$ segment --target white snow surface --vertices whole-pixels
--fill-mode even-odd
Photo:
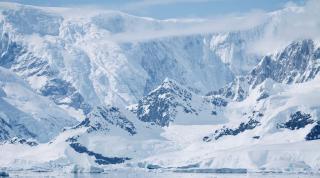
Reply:
[[[289,119],[291,113],[298,110],[311,114],[314,119],[319,120],[319,100],[320,77],[308,82],[290,85],[281,84],[268,80],[261,84],[251,93],[247,99],[241,102],[230,102],[221,116],[229,119],[228,123],[193,125],[173,122],[169,127],[160,127],[137,120],[129,111],[121,110],[137,128],[137,134],[132,135],[116,126],[111,126],[107,132],[87,132],[85,127],[74,129],[69,129],[63,132],[49,143],[41,144],[34,147],[7,144],[1,145],[1,158],[0,165],[13,169],[36,169],[43,168],[54,170],[56,166],[62,165],[67,172],[72,170],[76,164],[84,171],[89,171],[92,166],[100,167],[95,163],[93,158],[83,154],[79,154],[72,149],[66,140],[71,137],[77,136],[77,142],[95,152],[112,157],[128,157],[132,159],[123,164],[106,167],[143,167],[149,165],[157,165],[163,168],[175,168],[196,165],[196,168],[203,169],[226,168],[244,168],[254,172],[272,171],[277,172],[318,172],[320,164],[320,154],[317,149],[320,144],[319,140],[305,141],[305,136],[310,130],[314,124],[295,130],[291,130],[284,128],[277,128],[277,124],[284,122]],[[254,111],[259,111],[265,115],[257,119],[262,124],[251,130],[247,130],[235,136],[229,135],[210,142],[204,142],[202,139],[223,125],[233,128],[248,120],[248,115]],[[270,96],[257,102],[262,87],[269,92]],[[253,136],[261,136],[254,140]],[[19,152],[22,148],[23,152]]]
[[[15,74],[0,66],[0,103],[1,107],[0,114],[1,119],[3,119],[12,127],[8,130],[11,132],[10,136],[17,136],[30,138],[33,134],[37,140],[41,142],[47,142],[54,137],[60,133],[64,127],[72,126],[77,123],[76,119],[70,116],[62,109],[56,105],[49,99],[39,95],[35,92],[31,88],[28,83],[21,79]],[[19,130],[19,125],[23,126]],[[31,135],[28,133],[29,131]]]
[[[320,96],[319,92],[320,86],[320,79],[318,76],[315,80],[303,84],[287,85],[276,83],[272,81],[266,81],[258,87],[251,93],[247,99],[242,102],[236,102],[230,103],[225,112],[225,117],[231,118],[227,125],[232,128],[237,126],[241,122],[247,119],[245,113],[249,113],[253,111],[259,111],[265,113],[260,119],[261,125],[254,129],[243,132],[236,136],[228,136],[212,142],[202,142],[201,138],[215,129],[221,127],[218,125],[212,127],[204,126],[192,126],[190,127],[181,125],[172,127],[169,127],[165,135],[181,144],[185,142],[184,148],[176,152],[172,152],[154,156],[147,159],[146,161],[151,163],[174,167],[198,164],[203,168],[223,168],[227,167],[238,168],[247,168],[253,170],[263,170],[284,171],[307,172],[311,170],[315,171],[319,170],[319,163],[320,155],[316,150],[320,145],[320,141],[313,141],[307,142],[303,139],[313,126],[308,124],[305,128],[296,130],[280,129],[276,127],[278,123],[284,122],[293,111],[300,110],[304,112],[311,113],[313,118],[319,119],[319,102]],[[273,94],[265,100],[255,101],[259,96],[259,91],[261,87],[266,87],[269,92]],[[260,139],[253,139],[252,136],[260,136]],[[172,135],[178,136],[175,139]]]
[[[19,63],[10,66],[10,70],[15,70],[17,74],[24,77],[34,89],[40,90],[51,77],[40,76],[35,74],[31,75],[24,70],[27,61],[34,60],[40,60],[47,65],[46,71],[54,72],[54,76],[71,83],[82,96],[86,102],[94,106],[102,104],[125,105],[136,103],[138,99],[145,95],[157,86],[167,77],[175,80],[184,85],[198,90],[203,94],[222,87],[233,80],[235,75],[246,73],[255,65],[262,54],[248,53],[247,44],[260,39],[264,32],[264,23],[240,31],[216,33],[196,33],[157,38],[139,41],[117,41],[117,36],[129,33],[142,35],[146,29],[155,33],[172,29],[182,29],[192,26],[200,25],[206,19],[174,20],[160,20],[134,16],[114,11],[101,11],[82,13],[78,9],[66,8],[54,8],[30,6],[8,3],[0,3],[1,16],[0,23],[2,38],[7,39],[9,43],[18,43],[26,52],[18,55],[15,60]]]
[[[203,96],[207,92],[221,88],[239,76],[247,74],[259,61],[261,54],[248,52],[248,44],[261,41],[265,30],[275,26],[274,20],[269,27],[267,21],[252,28],[234,32],[212,33],[197,33],[142,40],[125,40],[126,34],[141,32],[144,28],[154,32],[161,29],[182,28],[199,24],[202,20],[159,20],[135,16],[113,11],[101,11],[80,15],[77,9],[27,6],[9,3],[0,3],[1,60],[0,75],[0,124],[8,133],[8,137],[17,136],[36,139],[40,145],[14,144],[7,143],[0,144],[0,167],[9,170],[32,170],[37,171],[62,169],[67,172],[84,172],[99,171],[103,168],[147,168],[151,166],[164,169],[194,168],[203,169],[229,168],[233,169],[242,168],[252,171],[301,172],[320,172],[320,140],[305,141],[305,137],[320,119],[320,76],[307,82],[288,85],[268,79],[251,90],[245,100],[240,102],[227,100],[227,106],[216,106],[210,102],[216,96]],[[178,88],[192,95],[190,100],[172,93],[176,114],[167,126],[161,127],[151,122],[143,122],[134,112],[140,101],[163,88],[168,89],[167,81],[176,83]],[[114,124],[102,117],[92,117],[96,113],[85,114],[83,109],[72,104],[74,93],[81,95],[79,100],[93,107],[110,105],[119,107],[119,116],[110,114],[121,123]],[[234,129],[247,122],[252,118],[260,123],[254,128],[232,135],[228,135],[206,142],[204,138],[209,137],[222,127]],[[279,126],[289,120],[292,114],[298,111],[308,113],[314,122],[302,128],[290,130]],[[99,165],[94,156],[80,152],[71,147],[72,142],[79,144],[91,152],[110,158],[131,158],[120,164]],[[57,98],[41,93],[52,80],[67,82],[57,91],[51,86],[46,92],[58,92]],[[142,106],[144,113],[149,114],[153,101]],[[132,123],[137,133],[129,133],[126,127]],[[156,96],[156,100],[166,99],[167,94]],[[65,89],[69,95],[64,97],[59,96]],[[184,107],[195,109],[190,113],[185,112]],[[260,99],[263,93],[268,93],[267,97]],[[269,17],[281,16],[282,12]]]

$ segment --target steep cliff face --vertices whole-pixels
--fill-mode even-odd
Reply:
[[[263,57],[257,66],[247,75],[235,78],[235,80],[222,89],[208,93],[208,95],[213,94],[220,94],[228,98],[231,98],[240,101],[244,100],[251,90],[263,82],[267,79],[271,79],[279,83],[291,84],[296,83],[301,83],[312,80],[319,74],[320,70],[320,58],[319,53],[320,49],[318,45],[314,41],[309,39],[310,40],[304,40],[292,42],[292,43],[276,54]]]
[[[292,83],[300,83],[314,79],[320,70],[320,48],[314,44],[314,40],[303,40],[301,41],[293,42],[282,51],[275,55],[271,56],[264,57],[258,66],[252,70],[251,75],[250,83],[254,86],[260,83],[266,79],[266,78],[270,78],[278,82],[283,83],[291,84]]]
[[[200,22],[166,21],[137,17],[118,12],[104,12],[94,13],[87,16],[72,16],[64,14],[63,10],[56,10],[26,6],[14,5],[1,11],[1,44],[0,48],[1,56],[0,65],[13,71],[30,83],[33,89],[43,95],[51,98],[56,104],[71,107],[85,114],[89,113],[94,106],[107,104],[124,105],[132,104],[161,84],[166,77],[170,78],[186,86],[197,90],[203,94],[214,89],[220,88],[233,80],[235,75],[245,73],[259,61],[257,55],[246,53],[247,43],[260,37],[264,28],[256,28],[252,30],[217,34],[196,34],[138,41],[119,40],[119,35],[123,38],[125,34],[139,32],[143,30],[152,30],[156,32],[162,29],[177,27],[181,28]]]
[[[0,134],[1,141],[8,140],[14,137],[18,137],[27,139],[29,138],[33,138],[41,142],[47,142],[60,133],[64,127],[72,126],[77,123],[76,119],[72,117],[62,109],[57,106],[49,99],[39,95],[35,92],[32,89],[28,84],[13,73],[4,68],[0,67],[0,104],[1,108],[0,113],[0,125],[1,129]]]

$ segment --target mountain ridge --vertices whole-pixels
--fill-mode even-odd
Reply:
[[[247,172],[319,172],[320,155],[316,148],[319,144],[319,118],[320,114],[319,93],[320,50],[317,39],[292,40],[288,45],[272,54],[250,53],[252,43],[263,42],[265,33],[278,25],[279,19],[269,21],[249,29],[228,32],[188,34],[155,38],[140,41],[120,40],[126,32],[135,33],[145,27],[153,32],[179,27],[186,28],[191,24],[199,25],[202,21],[157,20],[137,17],[114,12],[93,14],[86,18],[62,15],[63,9],[40,8],[13,4],[11,8],[1,7],[0,24],[0,148],[0,167],[6,167],[13,170],[54,171],[61,168],[68,172],[100,172],[106,169],[138,168],[151,169],[165,169],[177,171],[226,169],[232,171],[243,169]],[[271,17],[282,17],[280,13]],[[284,14],[291,9],[284,9]]]

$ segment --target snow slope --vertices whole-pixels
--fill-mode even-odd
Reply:
[[[57,104],[71,107],[86,115],[94,106],[107,104],[124,105],[136,103],[138,99],[145,95],[161,84],[166,77],[173,79],[184,85],[195,89],[203,93],[220,88],[233,80],[235,74],[246,72],[258,62],[258,54],[246,54],[247,42],[258,39],[263,30],[262,27],[236,32],[216,34],[192,34],[139,41],[118,40],[117,36],[125,37],[127,33],[144,32],[141,30],[157,31],[187,27],[198,24],[202,21],[192,20],[188,21],[160,20],[132,16],[124,13],[111,11],[100,11],[83,16],[76,9],[50,8],[18,5],[20,4],[1,3],[1,34],[1,61],[0,65],[13,71],[29,82],[33,89],[46,96],[50,96]],[[55,91],[50,90],[55,87]]]
[[[135,16],[113,11],[99,11],[80,16],[76,9],[27,6],[9,3],[0,3],[0,150],[0,168],[15,170],[83,172],[100,172],[104,169],[117,168],[132,168],[165,169],[179,171],[224,169],[253,171],[306,172],[320,172],[320,156],[318,152],[320,133],[320,111],[319,44],[317,39],[310,39],[291,41],[289,45],[271,54],[252,53],[249,49],[251,43],[262,42],[267,31],[271,29],[278,29],[282,18],[288,14],[303,12],[298,8],[291,8],[269,14],[267,20],[256,26],[239,31],[215,33],[198,33],[164,36],[160,34],[157,38],[135,39],[132,34],[145,32],[160,33],[167,30],[188,28],[194,25],[200,25],[203,20],[159,20]]]
[[[15,136],[23,138],[33,138],[41,142],[47,142],[61,132],[64,127],[71,126],[77,123],[76,119],[70,116],[62,109],[57,106],[49,99],[39,95],[32,90],[29,84],[19,78],[18,76],[4,68],[0,67],[0,103],[1,107],[0,114],[1,125],[0,139],[1,141],[9,139]]]
[[[289,85],[277,83],[270,79],[257,86],[243,102],[232,101],[224,108],[224,112],[217,114],[229,121],[214,124],[209,122],[198,125],[188,122],[188,117],[182,123],[178,117],[171,117],[178,119],[170,122],[168,126],[161,127],[156,124],[141,121],[130,111],[112,107],[95,109],[83,122],[72,128],[66,130],[49,143],[42,144],[32,147],[19,144],[2,144],[3,158],[2,165],[16,169],[20,168],[36,170],[45,169],[54,170],[58,167],[64,167],[66,172],[75,171],[91,171],[97,167],[140,167],[152,169],[158,168],[183,170],[188,169],[213,169],[220,168],[245,169],[249,171],[304,172],[318,172],[320,155],[317,150],[319,143],[318,139],[320,135],[319,130],[313,134],[317,136],[307,139],[314,128],[319,127],[319,91],[320,87],[319,82],[320,78],[316,77],[313,81]],[[25,150],[23,154],[16,154],[14,157],[10,156],[16,148]],[[263,92],[268,92],[270,96],[258,100]],[[40,156],[38,152],[47,152]],[[165,85],[171,82],[167,80]]]
[[[185,138],[189,138],[187,133],[193,136],[198,135],[195,140],[191,137],[183,149],[176,152],[172,152],[154,156],[145,160],[146,162],[166,167],[187,167],[192,164],[194,168],[245,168],[258,171],[285,171],[299,172],[318,171],[320,155],[317,150],[320,144],[318,140],[308,141],[307,136],[313,128],[318,127],[319,123],[319,86],[320,79],[318,76],[315,80],[301,84],[288,85],[277,83],[271,80],[267,80],[256,88],[244,101],[230,103],[224,113],[226,117],[230,119],[228,123],[214,126],[209,131],[207,127],[197,126],[190,127],[182,125],[171,128],[169,127],[167,135],[172,139],[173,132],[179,136],[175,138],[176,142],[184,143]],[[261,91],[269,91],[270,97],[256,101],[260,97]],[[250,123],[250,120],[255,120],[259,124],[242,124],[245,123]],[[221,133],[221,137],[215,137]],[[319,137],[319,129],[317,134]]]
[[[257,66],[254,67],[250,72],[250,73],[244,76],[240,76],[236,77],[234,81],[230,83],[226,86],[216,91],[209,92],[207,95],[211,95],[212,94],[217,95],[217,94],[234,100],[241,101],[247,97],[255,87],[263,82],[269,78],[277,82],[290,84],[293,83],[300,83],[314,79],[318,75],[320,71],[319,57],[320,48],[318,42],[313,40],[307,39],[309,40],[303,40],[295,41],[290,44],[283,49],[277,52],[276,54],[264,56]]]

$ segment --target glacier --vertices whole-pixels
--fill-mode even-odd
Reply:
[[[320,46],[319,39],[312,38],[294,39],[271,53],[263,53],[252,50],[252,44],[261,44],[270,33],[277,33],[288,14],[300,14],[304,7],[288,8],[267,14],[266,20],[253,27],[227,32],[213,32],[172,35],[140,40],[127,38],[127,34],[160,33],[166,30],[189,28],[191,26],[201,25],[205,20],[194,19],[186,20],[161,20],[134,16],[116,11],[98,11],[82,15],[77,13],[77,9],[29,6],[12,3],[0,3],[0,158],[0,170],[12,172],[18,171],[79,173],[92,172],[99,173],[109,170],[144,170],[177,172],[274,173],[320,173],[320,154],[317,149],[320,145]]]

